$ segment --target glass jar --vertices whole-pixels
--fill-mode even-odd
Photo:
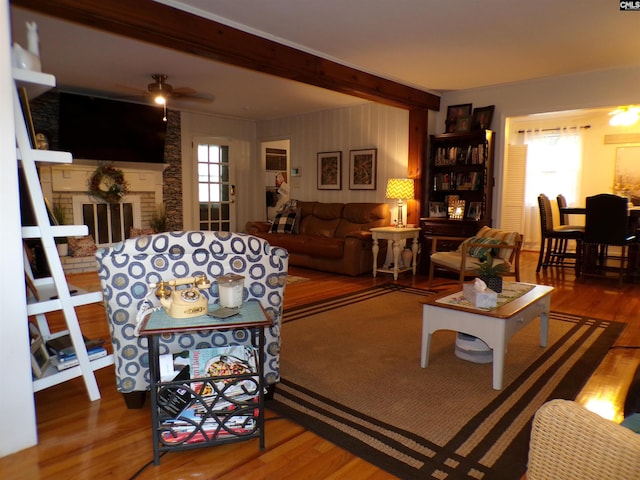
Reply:
[[[244,276],[233,274],[226,274],[228,275],[223,275],[216,278],[216,282],[218,283],[219,303],[222,308],[238,308],[242,307],[244,286]]]

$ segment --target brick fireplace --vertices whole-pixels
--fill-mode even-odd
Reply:
[[[88,181],[97,166],[97,162],[74,159],[73,164],[44,165],[40,167],[40,177],[44,195],[52,204],[60,206],[64,210],[68,223],[83,225],[83,209],[92,204],[97,204],[101,201],[87,195]],[[149,228],[150,221],[158,206],[163,204],[163,172],[167,164],[157,164],[114,162],[113,166],[122,170],[129,187],[129,193],[122,201],[132,213],[132,226],[136,228]],[[63,267],[66,273],[72,273],[96,270],[94,257],[68,257],[62,257]],[[101,239],[94,239],[99,245]]]

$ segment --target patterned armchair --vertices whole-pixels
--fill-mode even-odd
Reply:
[[[96,252],[115,358],[117,388],[122,393],[129,408],[141,408],[150,385],[147,338],[135,335],[136,317],[147,296],[154,306],[159,304],[155,295],[150,294],[149,283],[204,274],[212,280],[219,275],[234,273],[244,276],[244,299],[258,299],[273,321],[273,326],[265,330],[265,355],[264,368],[266,383],[272,390],[279,378],[280,326],[288,265],[288,253],[285,249],[270,246],[267,241],[250,235],[225,232],[190,231],[158,234],[133,238]],[[238,329],[229,331],[197,332],[163,335],[160,341],[160,353],[175,353],[190,349],[233,344],[238,345],[250,343],[249,331]],[[218,285],[212,281],[211,287],[203,292],[210,304],[217,301]]]

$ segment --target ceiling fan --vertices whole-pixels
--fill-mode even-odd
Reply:
[[[181,100],[209,103],[213,102],[214,98],[212,95],[199,93],[195,90],[189,87],[174,88],[171,84],[166,83],[168,76],[165,74],[153,74],[152,77],[154,81],[153,83],[149,83],[147,90],[152,95],[155,102],[159,104],[164,104],[170,98],[175,98]]]
[[[168,77],[166,74],[153,74],[151,76],[154,82],[148,84],[146,91],[136,90],[140,93],[135,96],[126,98],[146,103],[151,99],[157,104],[163,106],[164,113],[163,120],[166,121],[166,116],[167,104],[170,100],[206,103],[212,103],[216,97],[210,94],[198,93],[195,89],[188,87],[183,87],[175,88],[170,84],[166,82]]]

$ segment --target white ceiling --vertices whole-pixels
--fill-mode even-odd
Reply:
[[[618,2],[598,0],[565,1],[551,0],[469,0],[461,2],[436,0],[157,0],[229,25],[383,77],[436,93],[640,64],[640,12],[620,12]],[[191,87],[199,92],[216,96],[212,104],[173,101],[170,108],[256,119],[273,118],[361,103],[360,99],[226,65],[80,26],[12,7],[13,40],[26,45],[25,20],[38,23],[43,70],[56,76],[60,87],[67,90],[91,92],[116,98],[133,96],[146,89],[153,73],[165,73],[174,87]]]

